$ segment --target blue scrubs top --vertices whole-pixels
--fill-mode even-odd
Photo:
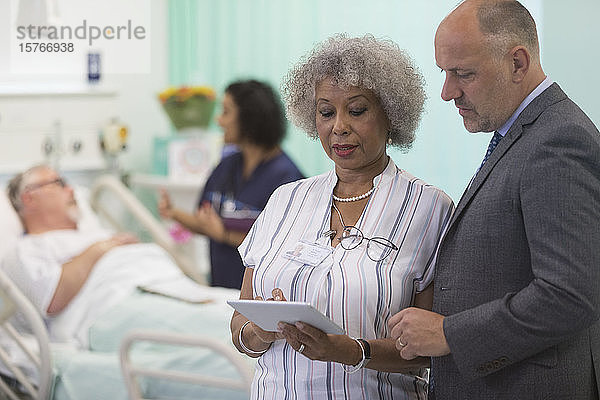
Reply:
[[[248,179],[243,179],[243,158],[242,153],[238,152],[225,157],[214,170],[206,182],[199,204],[209,202],[221,217],[227,230],[233,230],[247,232],[263,209],[274,190],[281,185],[304,177],[292,161],[284,152],[258,165]],[[240,289],[245,267],[236,248],[210,239],[211,279],[211,285]]]

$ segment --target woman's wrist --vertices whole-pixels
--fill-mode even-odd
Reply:
[[[366,350],[364,342],[360,339],[349,337],[352,340],[354,351],[347,353],[355,355],[351,358],[352,361],[346,363],[342,363],[342,368],[348,373],[353,373],[363,368],[370,359],[370,350]],[[367,353],[369,354],[367,359]]]
[[[225,227],[222,232],[220,242],[224,244],[230,244],[230,241],[229,232]]]
[[[182,223],[180,221],[179,214],[179,210],[176,208],[172,207],[170,208],[169,208],[166,214],[168,218],[176,222]]]
[[[247,342],[243,341],[243,336],[244,328],[246,328],[248,324],[249,325],[251,321],[248,320],[241,326],[238,337],[238,341],[240,346],[245,353],[252,356],[258,356],[263,354],[269,349],[270,345],[265,348],[266,349],[258,350],[254,350],[248,346]]]
[[[355,361],[350,364],[351,365],[360,368],[365,359],[364,349],[362,343],[361,343],[355,338],[351,337],[354,343],[354,348],[355,348],[354,352],[355,356],[353,359]]]
[[[342,356],[331,361],[333,361],[350,366],[358,365],[362,359],[362,351],[360,346],[354,338],[350,336],[340,336],[344,338],[343,347],[339,348],[338,353]]]

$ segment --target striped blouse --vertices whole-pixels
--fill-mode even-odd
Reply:
[[[300,240],[330,246],[329,237],[322,234],[330,229],[333,190],[338,180],[334,171],[284,185],[276,190],[239,249],[245,266],[253,269],[253,295],[269,299],[273,288],[281,288],[288,301],[307,301],[343,328],[350,336],[374,339],[388,336],[387,322],[390,317],[413,302],[415,293],[425,289],[432,281],[437,245],[453,210],[452,201],[445,193],[401,170],[390,160],[382,174],[374,178],[375,189],[356,225],[368,237],[386,237],[400,248],[381,261],[375,263],[366,255],[366,240],[353,250],[345,250],[339,245],[316,267],[286,258],[282,254],[294,249]],[[294,351],[284,340],[274,343],[258,361],[252,388],[252,399],[424,399],[426,391],[424,380],[414,376],[363,369],[353,374],[346,373],[341,364],[311,360]]]

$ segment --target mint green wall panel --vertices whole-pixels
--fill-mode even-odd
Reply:
[[[576,0],[571,2],[557,1],[544,1],[544,26],[542,48],[542,62],[545,72],[558,83],[567,93],[588,115],[596,124],[600,124],[600,103],[599,99],[600,85],[598,78],[598,67],[600,63],[600,0]]]
[[[393,39],[414,58],[426,79],[428,100],[414,146],[407,154],[393,149],[390,153],[398,166],[443,189],[457,201],[480,162],[490,138],[490,134],[469,134],[464,128],[454,105],[441,101],[440,94],[444,76],[435,65],[433,42],[437,25],[459,1],[455,0],[349,0],[331,1],[309,0],[170,0],[169,7],[171,58],[171,83],[210,84],[220,92],[232,80],[251,77],[265,80],[278,87],[289,68],[316,43],[335,33],[344,32],[354,35],[370,34]],[[598,39],[598,24],[595,20],[600,13],[600,4],[597,0],[557,1],[525,0],[540,25],[545,70],[566,89],[598,123],[600,119],[597,96],[598,86],[592,73],[599,60],[597,46],[592,46]],[[284,147],[307,176],[328,170],[332,166],[317,142],[307,139],[305,134],[290,126]]]

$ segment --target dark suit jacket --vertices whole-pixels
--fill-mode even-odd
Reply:
[[[600,134],[592,122],[565,94],[557,84],[553,84],[525,108],[462,196],[439,250],[435,276],[434,311],[446,316],[443,329],[451,350],[451,355],[432,359],[435,399],[596,399],[600,366]]]

